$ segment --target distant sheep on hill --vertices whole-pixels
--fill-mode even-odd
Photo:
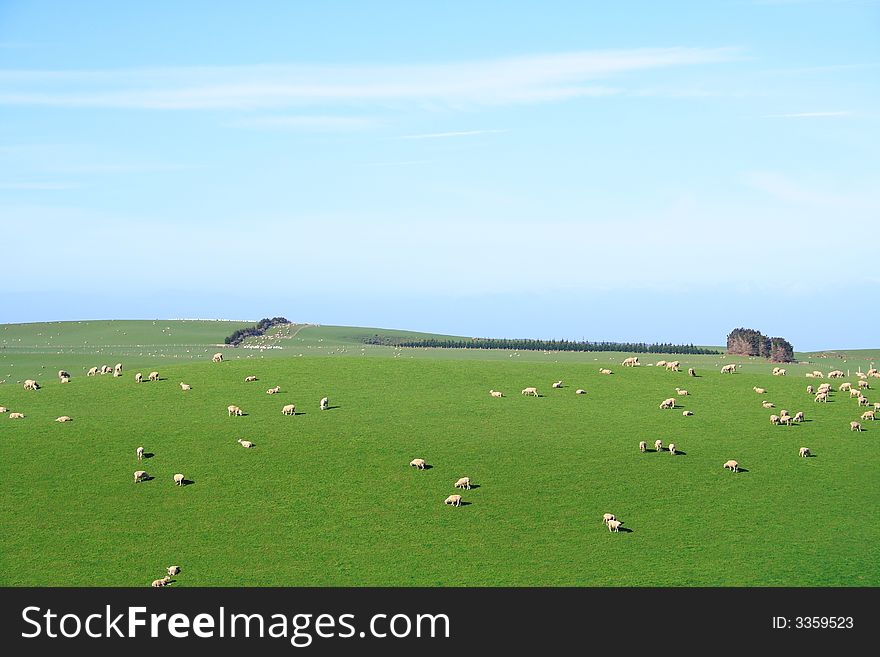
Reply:
[[[215,364],[216,363],[222,362],[223,358],[223,354],[219,352],[217,353],[216,353],[212,356],[212,360]]]

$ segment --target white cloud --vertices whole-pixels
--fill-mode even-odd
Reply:
[[[301,130],[316,131],[350,131],[367,129],[376,126],[376,120],[360,117],[320,116],[296,115],[276,116],[260,116],[238,119],[224,124],[229,127],[259,129]]]
[[[322,104],[363,104],[416,103],[458,106],[548,102],[588,96],[605,96],[621,92],[617,88],[599,85],[595,81],[630,72],[725,62],[738,58],[735,49],[677,48],[588,51],[449,63],[400,66],[355,65],[349,66],[268,65],[229,67],[197,67],[87,71],[0,70],[0,104],[9,105],[67,107],[93,107],[180,110],[195,109],[260,109]]]

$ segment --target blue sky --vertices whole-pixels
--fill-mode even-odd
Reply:
[[[0,222],[5,290],[0,322],[103,318],[286,316],[296,321],[393,327],[473,335],[722,343],[729,329],[743,325],[789,338],[798,349],[880,347],[878,228],[880,224],[880,3],[868,0],[721,0],[714,2],[53,2],[0,0]],[[866,321],[854,330],[854,312]]]

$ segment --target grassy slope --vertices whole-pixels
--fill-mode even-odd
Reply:
[[[849,433],[847,424],[858,415],[855,402],[840,394],[821,407],[806,395],[803,375],[771,378],[766,363],[751,362],[742,374],[723,376],[710,368],[719,358],[695,357],[705,370],[698,379],[645,367],[602,377],[588,354],[544,354],[545,362],[447,352],[384,358],[314,358],[311,353],[359,353],[348,329],[302,329],[303,358],[262,358],[256,353],[220,364],[153,359],[167,380],[137,386],[130,377],[77,377],[65,387],[52,380],[57,362],[36,394],[0,384],[0,404],[27,413],[23,421],[0,417],[1,553],[6,563],[0,585],[145,585],[172,562],[184,566],[179,585],[879,585],[880,527],[875,510],[880,473],[872,423],[863,434]],[[778,409],[805,410],[810,421],[799,427],[771,427],[752,385],[765,386]],[[463,494],[472,504],[455,510],[441,504],[457,478],[467,474],[481,487]],[[656,409],[677,385],[692,392],[683,402],[696,416]],[[135,486],[131,481],[137,445],[156,455],[141,466],[157,478]],[[686,455],[638,454],[637,442],[675,441]],[[633,532],[611,536],[598,520],[603,512],[614,511]],[[538,385],[545,396],[534,400],[516,393],[526,385]],[[734,457],[749,471],[734,475],[719,466]],[[31,371],[51,355],[65,361],[72,354],[31,354]],[[406,465],[418,455],[435,467],[419,473]],[[294,401],[303,415],[281,417],[280,405]],[[320,413],[316,401],[326,393],[338,408]],[[177,489],[170,479],[180,471],[196,483]],[[234,402],[249,415],[228,419],[224,408]],[[249,452],[234,443],[240,436],[259,445]],[[816,458],[797,458],[801,445],[811,446]],[[51,422],[62,413],[76,418],[68,425]],[[488,388],[504,390],[508,398],[490,399]],[[284,392],[270,397],[264,390],[278,383]],[[551,391],[549,382],[561,378],[568,386]],[[261,378],[255,385],[242,382],[251,372]],[[179,380],[194,385],[187,394],[178,389]]]

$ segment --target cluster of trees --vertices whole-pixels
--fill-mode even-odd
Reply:
[[[773,362],[794,362],[794,348],[786,339],[779,337],[768,337],[753,329],[736,328],[727,337],[727,353],[732,354],[767,358]]]
[[[702,348],[692,345],[678,345],[667,343],[630,343],[553,340],[475,338],[469,339],[407,339],[376,335],[364,339],[364,343],[368,344],[401,347],[419,347],[485,349],[595,352],[602,351],[615,351],[635,353],[690,354],[719,354],[716,350]]]
[[[236,346],[249,337],[258,336],[262,335],[269,329],[275,326],[290,324],[289,320],[283,317],[275,317],[270,319],[266,318],[261,319],[255,326],[237,330],[225,338],[224,342],[229,345]]]

